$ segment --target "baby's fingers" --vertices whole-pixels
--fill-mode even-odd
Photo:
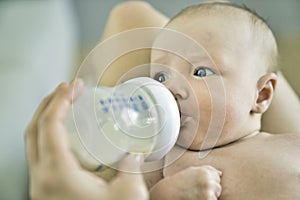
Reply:
[[[212,173],[216,173],[219,175],[217,176],[222,176],[222,171],[221,171],[210,165],[202,165],[204,166],[200,166],[212,172]]]
[[[219,197],[221,196],[222,190],[221,184],[219,184],[221,183],[217,184],[215,194],[216,192],[216,196]]]
[[[203,166],[205,167],[209,170],[213,180],[214,180],[214,188],[213,186],[214,190],[214,195],[217,195],[215,196],[220,197],[222,190],[221,184],[221,180],[222,172],[219,170],[211,166]]]
[[[222,172],[219,170],[209,165],[203,165],[205,166],[200,166],[201,168],[206,170],[208,174],[208,177],[211,183],[210,189],[212,196],[220,197],[222,190],[221,184],[221,180]]]

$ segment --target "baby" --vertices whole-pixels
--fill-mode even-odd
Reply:
[[[296,158],[300,155],[299,136],[291,134],[272,135],[261,131],[261,116],[268,108],[273,97],[277,76],[273,72],[277,65],[277,47],[273,34],[265,22],[251,11],[225,3],[206,3],[186,9],[170,21],[166,27],[170,31],[162,31],[155,40],[151,56],[151,76],[166,85],[173,93],[179,105],[181,114],[181,129],[177,144],[161,162],[165,165],[162,170],[145,173],[144,177],[150,190],[150,199],[239,199],[300,199],[300,161]],[[148,199],[148,193],[141,175],[119,173],[115,179],[109,183],[82,168],[68,147],[67,134],[63,122],[72,101],[72,96],[79,96],[83,88],[82,82],[78,80],[69,84],[63,83],[41,103],[26,131],[26,152],[30,175],[30,194],[33,199]],[[121,169],[133,168],[139,171],[139,158],[130,156],[121,163]],[[158,18],[163,19],[141,9],[135,9],[156,22]],[[108,33],[113,33],[118,26],[108,26]],[[109,173],[109,168],[105,167],[97,170],[101,173]],[[142,4],[140,8],[149,10],[149,6]],[[282,104],[277,102],[276,107],[285,108]],[[116,19],[124,19],[123,14]],[[132,20],[124,20],[133,25]],[[128,59],[132,61],[141,61],[138,59]],[[147,54],[143,54],[147,60]],[[287,121],[281,127],[286,126]]]
[[[182,33],[191,38],[204,49],[196,52],[189,46],[181,46],[185,55],[176,55],[169,51],[152,50],[151,59],[151,77],[165,84],[175,96],[180,107],[181,117],[181,124],[180,135],[176,146],[165,158],[165,167],[162,173],[154,172],[145,176],[146,180],[152,189],[150,195],[152,199],[196,199],[200,197],[202,191],[211,187],[210,195],[212,199],[279,199],[300,199],[300,136],[292,134],[284,134],[274,135],[260,131],[262,114],[267,110],[272,100],[277,79],[275,72],[277,65],[277,47],[274,35],[264,20],[247,9],[226,3],[205,3],[184,9],[167,24],[166,28]],[[211,179],[214,183],[202,188],[195,179],[197,166],[204,166],[212,172]],[[166,47],[177,42],[159,35],[153,45],[162,43]],[[184,191],[191,192],[183,195]],[[180,151],[184,154],[179,157]]]

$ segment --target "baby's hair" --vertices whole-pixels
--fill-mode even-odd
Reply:
[[[171,21],[180,16],[184,14],[192,13],[194,11],[198,8],[203,8],[208,10],[216,6],[216,5],[220,5],[229,6],[235,8],[241,9],[246,11],[250,13],[253,21],[253,23],[255,23],[259,20],[261,20],[271,31],[271,27],[268,24],[266,20],[255,11],[251,9],[244,4],[240,5],[238,4],[232,3],[228,1],[222,0],[224,1],[211,0],[207,0],[209,1],[205,1],[199,4],[189,6],[185,8],[175,15],[170,21]]]
[[[201,10],[207,13],[216,11],[223,12],[227,11],[228,12],[235,11],[233,10],[238,9],[245,12],[246,16],[249,17],[252,26],[253,34],[258,34],[261,38],[262,42],[268,43],[269,51],[267,56],[268,60],[267,69],[269,71],[275,72],[275,71],[279,70],[278,64],[279,62],[279,57],[277,47],[277,43],[275,37],[271,28],[265,19],[249,8],[245,5],[240,5],[232,3],[228,1],[221,1],[211,0],[209,1],[205,1],[199,4],[190,6],[184,9],[177,14],[173,17],[171,19],[168,23],[169,24],[178,18],[183,16],[187,16]],[[232,8],[232,10],[226,10],[223,8]]]

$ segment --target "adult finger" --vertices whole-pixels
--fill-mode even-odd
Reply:
[[[47,159],[56,162],[64,161],[66,162],[70,161],[66,158],[73,158],[68,146],[68,140],[65,128],[65,120],[74,97],[75,99],[79,96],[82,91],[83,87],[83,83],[80,79],[72,82],[72,84],[62,84],[58,89],[47,107],[43,113],[39,121],[39,159]]]
[[[24,138],[25,136],[26,154],[27,160],[29,167],[31,167],[36,163],[38,159],[37,142],[37,123],[39,118],[41,114],[47,106],[53,97],[54,96],[54,92],[51,93],[51,94],[44,98],[34,114],[31,121],[27,127],[25,131],[25,133]]]
[[[143,159],[142,155],[129,155],[122,160],[119,165],[119,172],[116,178],[112,182],[111,186],[116,189],[119,193],[116,193],[116,198],[111,198],[114,199],[118,199],[117,197],[123,196],[124,198],[123,199],[137,200],[141,200],[148,199],[149,194],[148,193],[147,188],[142,175],[140,172],[140,167],[143,160]]]
[[[140,174],[141,170],[141,165],[143,161],[143,155],[141,154],[129,154],[119,162],[119,168],[118,166],[119,172],[120,170],[119,176],[125,176],[129,174],[131,175],[136,174]],[[126,173],[129,172],[131,173]]]

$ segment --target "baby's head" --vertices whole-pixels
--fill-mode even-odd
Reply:
[[[151,65],[151,76],[159,81],[163,82],[174,94],[180,106],[181,114],[181,129],[178,144],[198,151],[206,140],[211,140],[206,148],[210,148],[214,143],[218,146],[227,144],[260,130],[260,124],[261,114],[265,112],[269,106],[273,95],[276,82],[276,76],[273,72],[277,69],[277,46],[273,33],[263,19],[247,9],[227,3],[204,3],[187,8],[171,19],[165,28],[177,31],[186,35],[198,43],[203,49],[195,52],[189,45],[179,44],[184,56],[174,54],[167,51],[153,50],[151,56],[151,62],[165,65]],[[164,47],[168,42],[172,47],[179,41],[174,41],[170,38],[163,37],[159,35],[154,44],[164,43]]]

